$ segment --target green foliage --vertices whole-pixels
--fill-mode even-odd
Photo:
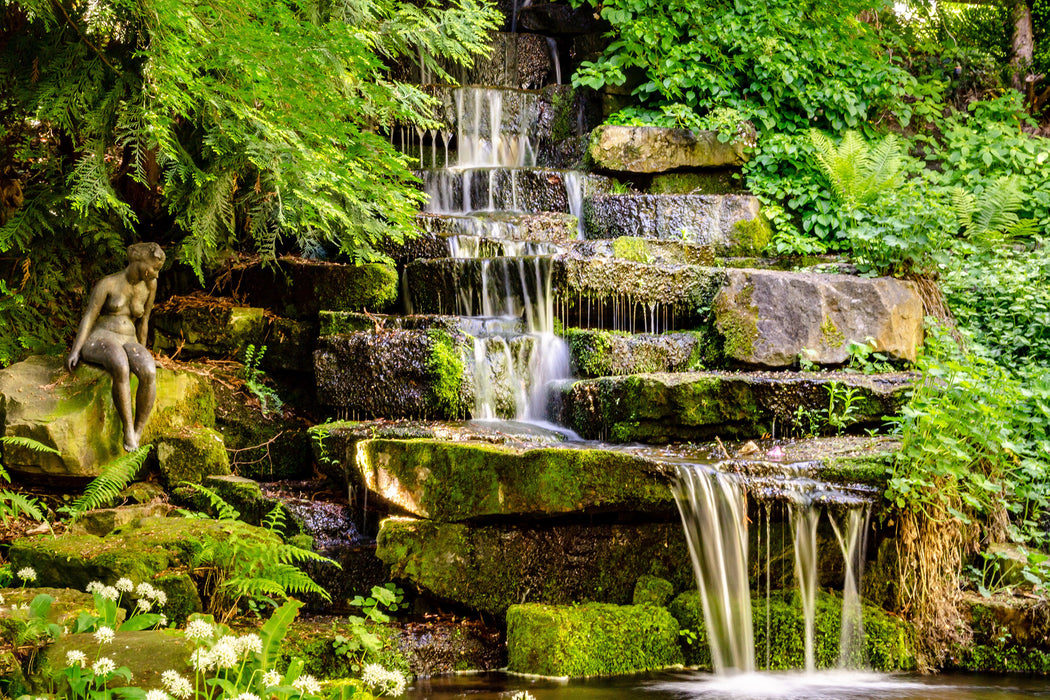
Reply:
[[[1008,535],[1014,541],[1045,545],[1047,535],[1038,522],[1050,503],[1050,481],[1047,477],[1047,456],[1050,452],[1050,384],[1043,377],[1020,380],[990,360],[973,354],[963,354],[951,338],[937,328],[932,330],[918,364],[923,376],[900,415],[891,419],[901,435],[902,444],[890,476],[886,497],[899,508],[937,518],[944,512],[964,523],[978,523],[988,529],[999,515],[1009,515]]]
[[[283,408],[283,403],[275,390],[265,384],[265,374],[259,367],[268,346],[263,345],[256,350],[254,344],[250,344],[245,347],[243,377],[246,387],[252,395],[258,399],[265,415],[280,413]]]
[[[452,335],[444,330],[427,330],[427,335],[431,342],[429,355],[426,360],[428,370],[433,378],[429,394],[430,405],[440,414],[449,417],[455,417],[463,415],[465,411],[461,395],[464,369],[464,364],[455,340]]]
[[[388,623],[392,619],[386,612],[394,612],[403,607],[404,591],[393,583],[388,583],[381,586],[373,586],[371,593],[367,598],[359,595],[349,601],[351,605],[362,608],[363,616],[349,615],[346,620],[348,626],[349,636],[338,633],[334,636],[333,645],[335,652],[346,659],[353,671],[361,671],[366,655],[379,653],[382,649],[382,640],[373,630],[374,625]]]
[[[1044,239],[1037,237],[1031,246],[1001,246],[970,256],[953,256],[942,277],[942,289],[958,324],[974,336],[975,350],[1004,366],[1019,368],[1026,365],[1036,368],[1050,366],[1050,252]]]
[[[663,104],[656,110],[634,107],[627,107],[609,116],[606,120],[606,124],[626,126],[652,126],[670,128],[683,128],[697,131],[710,130],[717,131],[719,142],[741,142],[749,146],[755,146],[755,129],[744,114],[732,107],[717,107],[700,116],[690,107],[681,103]]]
[[[600,3],[600,15],[613,26],[611,43],[598,61],[583,63],[573,78],[573,85],[600,88],[606,85],[624,85],[635,72],[644,76],[631,93],[642,106],[654,110],[677,103],[697,113],[726,106],[751,119],[761,131],[792,131],[817,126],[837,129],[860,127],[883,107],[899,105],[897,100],[912,82],[909,76],[889,60],[874,26],[857,18],[864,13],[878,11],[882,6],[863,0],[840,3],[794,3],[783,0],[767,3],[733,3],[716,0],[673,0],[666,2],[639,0],[614,0]]]
[[[145,445],[108,463],[102,467],[102,473],[88,484],[83,493],[69,506],[58,510],[68,516],[73,523],[88,511],[107,506],[115,500],[123,489],[134,479],[152,448],[152,445]]]
[[[813,129],[809,135],[815,149],[817,163],[830,182],[836,198],[849,211],[871,202],[881,194],[893,188],[898,180],[902,165],[900,140],[894,134],[888,134],[879,142],[870,147],[857,132],[850,130],[845,132],[838,147],[823,132]]]
[[[240,518],[240,513],[235,507],[213,491],[202,485],[197,483],[186,481],[182,481],[180,485],[194,490],[204,496],[208,501],[210,506],[216,513],[216,517],[221,520],[236,520]]]

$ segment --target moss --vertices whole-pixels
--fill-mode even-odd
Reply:
[[[756,668],[766,668],[767,653],[771,671],[804,668],[804,619],[797,591],[775,591],[770,595],[768,612],[765,597],[755,597],[752,601]],[[916,664],[916,637],[911,625],[879,608],[864,604],[865,652],[872,669],[884,671],[913,670]],[[834,668],[838,663],[842,600],[838,595],[820,590],[817,597],[815,624],[815,654],[817,668]],[[683,629],[690,632],[683,636],[687,641],[695,635],[696,643],[686,644],[686,660],[687,664],[710,668],[711,663],[703,621],[702,605],[697,591],[690,591],[677,596],[669,608]]]
[[[772,229],[764,215],[759,214],[752,219],[739,221],[734,224],[730,237],[729,254],[746,255],[759,253],[768,245],[772,237]]]
[[[758,308],[752,304],[753,287],[750,283],[743,286],[734,301],[733,308],[724,302],[716,302],[716,306],[722,306],[716,309],[716,324],[723,338],[723,350],[726,357],[741,361],[745,361],[754,355],[754,344],[758,338]]]
[[[428,403],[442,415],[452,417],[465,415],[468,409],[463,399],[463,389],[465,366],[455,339],[446,331],[433,329],[426,332],[430,342],[430,353],[425,364],[433,379],[428,389]]]
[[[364,309],[381,310],[391,305],[396,300],[398,292],[398,276],[396,270],[388,265],[377,263],[371,263],[347,267],[346,271],[349,275],[349,282],[341,276],[317,274],[313,277],[315,297],[321,309],[331,310],[354,311]]]
[[[635,587],[632,601],[634,605],[650,604],[657,606],[665,606],[671,599],[674,593],[674,586],[666,579],[646,574],[640,577]]]
[[[202,612],[202,603],[194,580],[186,572],[176,572],[163,574],[154,578],[151,582],[154,587],[164,591],[167,596],[167,602],[163,609],[164,613],[173,624],[180,625],[192,614]]]
[[[891,452],[882,454],[850,456],[842,457],[830,457],[823,460],[819,475],[822,480],[840,483],[857,483],[885,487],[889,476],[889,472],[894,456]]]
[[[638,263],[648,263],[652,262],[653,258],[645,239],[637,237],[628,236],[624,236],[613,239],[612,244],[612,250],[615,257]]]
[[[554,606],[530,604],[512,606],[507,613],[508,671],[553,676],[580,677],[602,675],[617,675],[680,666],[683,660],[677,643],[678,625],[665,609],[650,605],[624,606],[591,603],[577,606]]]
[[[838,348],[842,346],[845,341],[845,337],[835,324],[830,316],[826,316],[823,320],[820,327],[821,338],[821,342],[825,347],[832,348]]]
[[[198,425],[185,427],[176,434],[158,439],[155,444],[158,464],[163,481],[169,489],[185,481],[199,483],[206,477],[212,475],[228,475],[230,471],[229,459],[221,434],[211,428]]]

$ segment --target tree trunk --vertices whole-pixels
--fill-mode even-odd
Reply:
[[[1012,55],[1011,64],[1013,68],[1012,80],[1014,88],[1025,93],[1025,74],[1031,69],[1034,53],[1034,35],[1032,11],[1025,0],[1016,0],[1012,13],[1014,24],[1014,28],[1012,40]]]

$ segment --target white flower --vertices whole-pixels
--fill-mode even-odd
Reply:
[[[103,598],[103,599],[116,601],[120,596],[119,590],[112,586],[103,586],[98,592],[99,596]]]
[[[136,609],[140,610],[145,613],[147,613],[151,610],[152,604],[149,600],[143,599],[139,599],[136,603]]]
[[[91,593],[96,593],[101,592],[104,586],[100,581],[91,581],[86,587],[86,592]]]
[[[321,690],[320,685],[312,675],[306,674],[308,675],[301,675],[293,681],[292,686],[304,694],[319,694]]]
[[[272,687],[280,685],[282,681],[282,676],[277,670],[268,670],[263,676],[263,684],[267,687]]]
[[[107,675],[111,673],[116,669],[116,665],[114,661],[107,657],[99,657],[92,667],[92,670],[95,675]]]
[[[226,636],[218,640],[213,646],[210,651],[211,657],[217,668],[231,668],[237,665],[239,656],[235,638]]]
[[[154,588],[152,596],[148,596],[154,600],[158,606],[162,606],[166,605],[167,601],[167,597],[165,592],[159,589]]]
[[[36,581],[37,575],[34,569],[30,567],[24,567],[17,572],[16,576],[26,582],[32,581]]]
[[[135,589],[135,595],[139,597],[153,598],[154,589],[152,585],[146,582],[142,582],[137,585]]]
[[[190,621],[187,625],[185,631],[185,638],[193,640],[202,640],[211,639],[214,634],[214,631],[211,624],[204,620],[199,618]]]
[[[0,605],[4,604],[4,599],[2,595],[0,595]]]
[[[199,648],[191,654],[190,662],[194,669],[198,671],[206,671],[211,669],[214,665],[214,660],[208,650],[201,648]]]
[[[98,629],[93,635],[95,639],[99,644],[103,644],[112,642],[114,638],[114,629],[104,626]]]
[[[157,689],[147,691],[146,695],[145,700],[169,700],[169,695],[165,691]]]
[[[189,680],[174,670],[167,670],[162,675],[162,683],[167,690],[176,697],[182,699],[188,698],[193,692],[193,687]]]
[[[82,651],[78,650],[69,650],[66,655],[66,666],[78,666],[82,668],[86,666],[87,660],[86,654]]]
[[[118,591],[127,593],[134,590],[134,583],[130,579],[126,578],[121,578],[113,585]]]
[[[167,617],[162,612],[159,616],[159,619],[157,625],[161,628],[167,627],[168,623]]]
[[[262,649],[262,642],[258,634],[252,633],[237,638],[234,642],[239,654],[243,655],[250,653],[261,653]]]
[[[511,700],[535,700],[535,698],[530,692],[526,691],[518,691],[511,696]]]
[[[378,664],[370,664],[364,668],[361,679],[365,684],[378,689],[381,694],[388,694],[395,697],[403,694],[406,686],[406,679],[400,671],[389,671]]]
[[[237,696],[236,696],[235,700],[260,700],[259,696],[248,692],[244,692]]]

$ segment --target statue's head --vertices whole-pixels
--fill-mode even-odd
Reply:
[[[141,279],[156,279],[166,258],[165,254],[160,245],[154,242],[142,242],[133,244],[128,249],[128,256],[129,266],[139,266],[142,270]]]

